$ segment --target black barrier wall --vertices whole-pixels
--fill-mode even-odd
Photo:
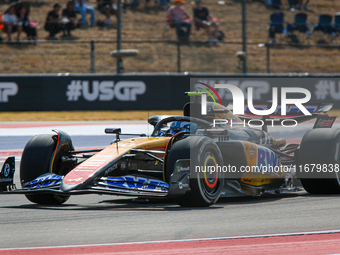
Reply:
[[[2,111],[33,111],[72,110],[138,110],[161,109],[181,109],[186,100],[183,93],[189,89],[189,79],[183,75],[121,75],[117,76],[99,75],[46,75],[32,76],[17,75],[15,76],[0,76],[0,81],[1,101],[0,106]]]
[[[34,111],[87,110],[159,110],[182,109],[183,105],[190,100],[184,96],[184,92],[190,90],[190,79],[194,78],[199,82],[203,82],[212,86],[216,83],[228,83],[238,86],[246,93],[248,87],[252,87],[254,92],[253,98],[255,103],[264,103],[272,98],[272,87],[300,87],[308,89],[311,93],[311,102],[322,102],[333,103],[335,108],[340,109],[340,75],[319,76],[279,75],[251,75],[246,76],[199,74],[156,74],[134,75],[129,74],[119,75],[0,75],[0,111]],[[222,91],[220,94],[225,104],[230,101],[231,95]]]

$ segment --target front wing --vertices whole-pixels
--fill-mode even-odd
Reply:
[[[23,194],[27,195],[32,194],[46,194],[69,195],[94,194],[120,195],[127,196],[150,197],[160,197],[182,195],[186,193],[190,189],[189,185],[190,175],[189,169],[188,171],[175,172],[170,178],[170,182],[168,183],[158,179],[140,175],[130,175],[115,177],[102,177],[94,179],[91,185],[81,189],[73,189],[66,191],[62,189],[63,176],[57,175],[52,173],[48,173],[40,176],[34,180],[23,184],[21,189],[19,189],[14,185],[13,180],[15,166],[14,163],[14,157],[6,159],[0,174],[0,194]],[[11,176],[3,176],[6,171],[7,174],[9,165]],[[178,163],[180,165],[184,163],[179,160]]]

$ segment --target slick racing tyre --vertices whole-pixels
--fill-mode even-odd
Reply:
[[[217,145],[210,138],[201,136],[191,136],[173,144],[166,159],[166,178],[168,182],[170,175],[174,170],[175,163],[179,159],[191,159],[191,168],[197,166],[207,167],[211,166],[215,167],[217,165],[222,166],[223,164],[222,155]],[[224,181],[220,173],[215,172],[211,174],[209,173],[196,172],[191,169],[190,178],[190,191],[185,194],[184,196],[175,198],[175,202],[184,207],[206,207],[216,203],[220,196]]]
[[[56,148],[57,142],[57,135],[52,135],[44,134],[35,136],[29,140],[24,149],[21,160],[20,167],[20,177],[21,183],[25,183],[31,181],[35,179],[43,174],[49,173],[50,166],[53,154]],[[69,196],[58,195],[50,194],[34,194],[30,195],[26,195],[27,199],[33,203],[42,204],[50,204],[55,205],[64,203],[68,200]]]
[[[300,147],[298,165],[296,169],[297,177],[300,179],[303,186],[306,191],[312,194],[340,194],[340,174],[339,170],[340,154],[340,129],[334,129],[320,128],[308,131],[303,138]]]

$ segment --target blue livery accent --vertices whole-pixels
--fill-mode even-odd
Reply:
[[[23,188],[30,189],[43,188],[50,187],[54,187],[60,185],[63,178],[64,177],[54,174],[45,174],[41,176],[40,176],[34,180],[23,184]]]
[[[271,168],[279,167],[280,165],[280,161],[277,155],[272,151],[266,148],[262,147],[257,147],[258,154],[257,157],[257,166],[259,166],[260,167],[260,170],[262,170],[261,168],[264,167],[268,168],[273,167]]]
[[[123,176],[121,177],[110,177],[101,179],[102,182],[98,183],[101,186],[105,186],[106,188],[113,189],[119,188],[121,189],[125,189],[145,191],[164,191],[169,189],[169,184],[165,182],[159,180],[147,178],[148,177],[132,176]]]

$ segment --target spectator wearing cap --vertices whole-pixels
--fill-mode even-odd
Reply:
[[[167,18],[170,20],[170,24],[174,26],[176,29],[176,33],[179,41],[188,41],[189,36],[191,31],[191,22],[189,21],[190,17],[190,16],[187,11],[183,6],[184,2],[184,0],[175,0],[175,4],[168,9],[167,12]]]
[[[208,36],[209,41],[208,39],[209,44],[214,44],[218,45],[219,43],[218,38],[217,40],[219,26],[217,22],[214,22],[211,16],[210,16],[208,8],[204,7],[202,4],[202,0],[196,0],[196,5],[193,9],[193,13],[194,19],[195,24],[201,27],[205,28]]]
[[[87,26],[86,15],[88,13],[89,13],[91,17],[90,18],[91,26],[94,26],[95,24],[95,11],[93,7],[89,5],[87,5],[87,1],[85,0],[74,0],[75,6],[75,11],[79,12],[81,15],[81,25],[83,26]]]
[[[53,8],[54,9],[49,12],[48,12],[46,20],[44,27],[45,30],[49,32],[49,38],[51,39],[55,38],[55,35],[61,31],[63,30],[62,25],[59,13],[61,6],[57,3],[55,4],[54,4]]]

